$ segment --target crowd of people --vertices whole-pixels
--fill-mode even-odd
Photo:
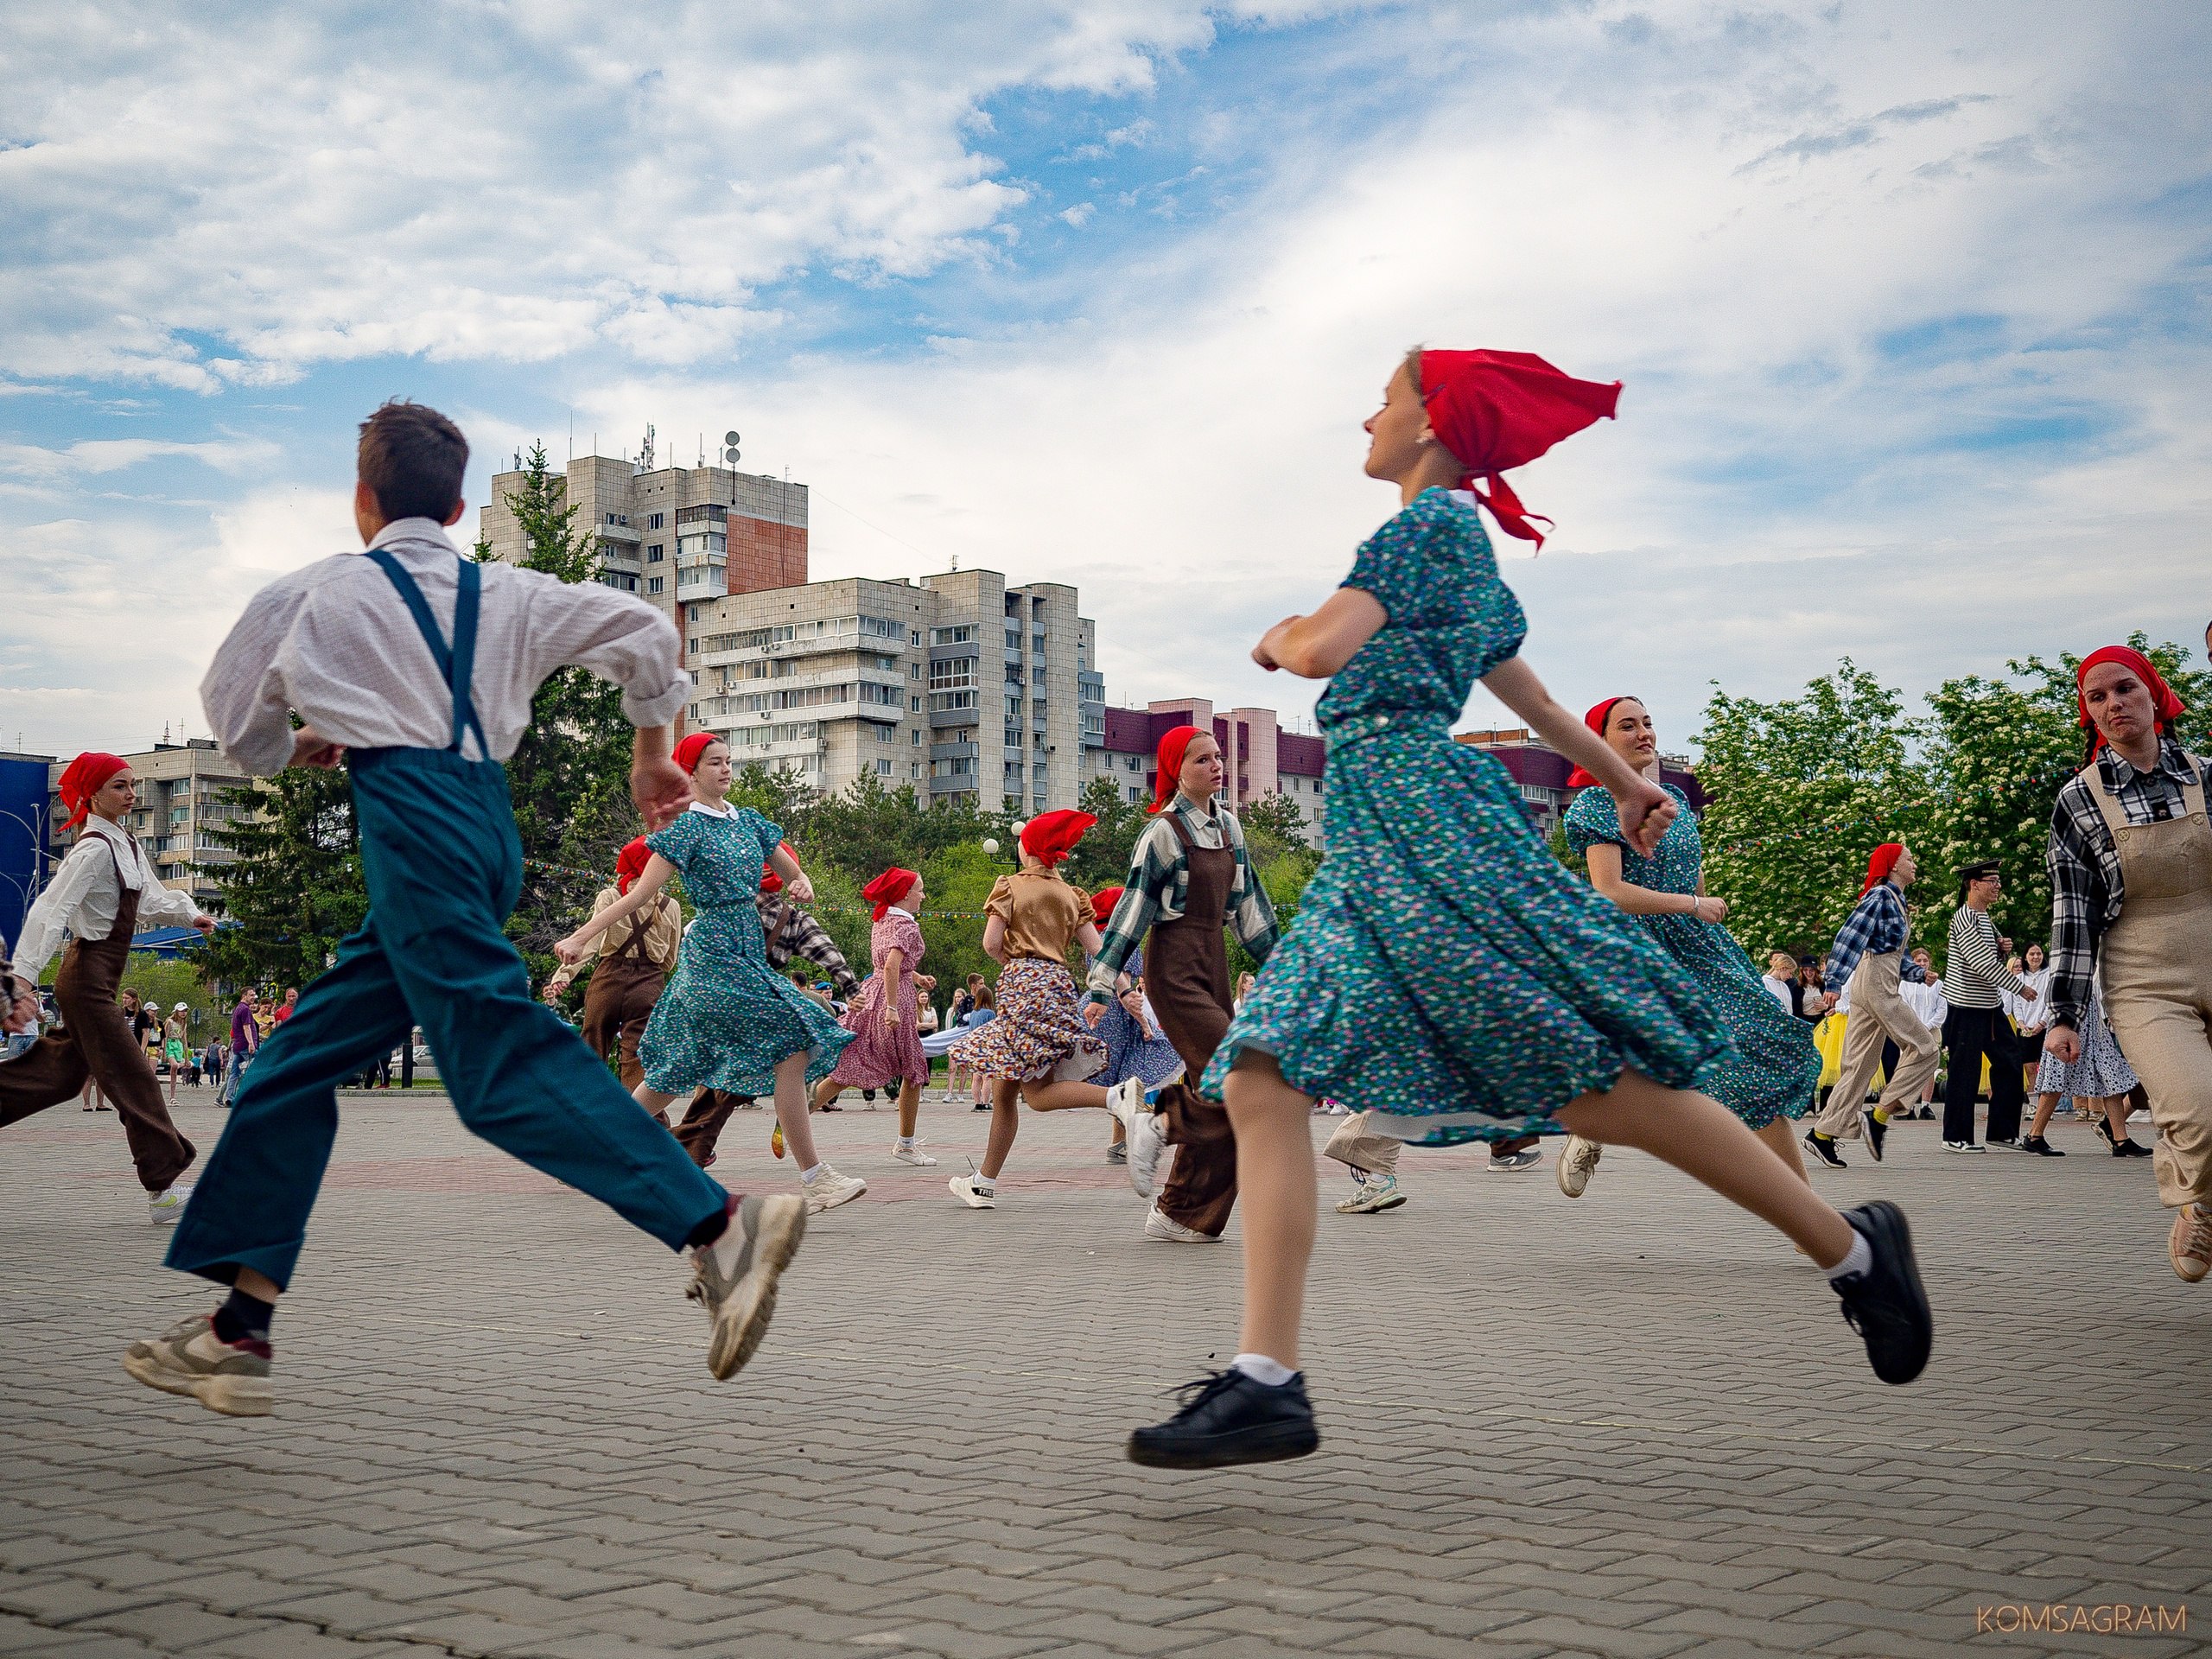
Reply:
[[[2174,1271],[2193,1283],[2212,1266],[2212,854],[2201,763],[2173,735],[2180,705],[2149,661],[2125,647],[2092,652],[2078,675],[2085,762],[2053,806],[2051,946],[2014,961],[1987,914],[2005,873],[1988,861],[1962,867],[1941,986],[1910,940],[1913,849],[1875,847],[1856,904],[1823,963],[1752,963],[1726,928],[1726,898],[1707,891],[1695,817],[1661,775],[1651,715],[1633,695],[1568,714],[1521,655],[1525,626],[1484,524],[1538,543],[1542,534],[1502,474],[1614,411],[1618,392],[1521,353],[1414,351],[1389,374],[1364,465],[1401,502],[1325,601],[1268,629],[1251,653],[1261,667],[1329,682],[1316,714],[1329,740],[1326,855],[1283,929],[1251,864],[1211,733],[1184,726],[1160,740],[1153,812],[1121,887],[1086,893],[1062,869],[1092,820],[1065,810],[1030,818],[987,903],[982,946],[999,970],[957,987],[940,1020],[922,929],[926,882],[903,867],[874,876],[868,971],[847,964],[812,914],[813,882],[777,823],[731,801],[730,747],[678,723],[692,688],[667,619],[635,597],[465,556],[453,544],[467,445],[435,410],[391,403],[363,423],[353,508],[366,555],[327,557],[263,589],[215,654],[201,697],[223,747],[254,775],[345,764],[350,772],[370,916],[281,1020],[245,997],[232,1018],[230,1115],[198,1178],[115,989],[137,921],[211,922],[160,882],[120,823],[134,780],[114,756],[80,755],[61,781],[79,836],[0,980],[11,1027],[57,950],[62,1027],[0,1067],[0,1123],[74,1096],[90,1077],[116,1102],[151,1201],[174,1222],[167,1262],[221,1287],[219,1304],[125,1351],[133,1378],[235,1415],[272,1408],[274,1313],[291,1279],[336,1129],[335,1089],[420,1027],[460,1119],[480,1137],[589,1195],[688,1259],[714,1376],[728,1378],[758,1350],[810,1219],[865,1197],[867,1179],[825,1161],[811,1125],[848,1089],[888,1092],[898,1111],[888,1160],[932,1168],[918,1119],[934,1049],[992,1120],[980,1166],[946,1184],[968,1210],[1001,1204],[1024,1111],[1094,1111],[1145,1211],[1145,1238],[1204,1244],[1243,1214],[1243,1319],[1230,1363],[1187,1387],[1180,1410],[1129,1435],[1134,1461],[1193,1469],[1306,1455],[1320,1443],[1300,1352],[1319,1197],[1311,1116],[1343,1113],[1323,1152],[1352,1173],[1349,1214],[1401,1209],[1401,1149],[1482,1142],[1500,1170],[1533,1169],[1554,1136],[1560,1191],[1581,1198],[1611,1147],[1653,1154],[1768,1224],[1813,1267],[1883,1382],[1910,1383],[1929,1360],[1934,1324],[1904,1214],[1886,1198],[1839,1211],[1814,1184],[1856,1141],[1879,1164],[1893,1123],[1931,1110],[1942,1052],[1944,1146],[2041,1150],[2061,1099],[2099,1114],[2116,1155],[2131,1156],[2124,1102],[2140,1085]],[[504,774],[545,677],[573,664],[619,684],[634,733],[632,792],[645,824],[536,991],[502,926],[519,893],[522,861]],[[1578,767],[1567,840],[1587,879],[1551,857],[1497,760],[1449,737],[1477,681]],[[765,1100],[800,1191],[732,1192],[711,1176],[732,1112]],[[580,1031],[549,1008],[588,970]],[[1230,936],[1260,967],[1231,983]],[[1974,1134],[1984,1068],[1992,1092],[1986,1139]]]

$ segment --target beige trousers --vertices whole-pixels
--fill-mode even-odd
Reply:
[[[1367,1173],[1383,1176],[1394,1176],[1405,1142],[1394,1137],[1366,1133],[1370,1113],[1363,1112],[1349,1116],[1339,1124],[1322,1149],[1323,1155]]]
[[[2185,816],[2164,823],[2129,826],[2117,804],[2105,794],[2094,766],[2088,772],[2091,790],[2104,811],[2120,861],[2124,899],[2121,916],[2105,933],[2101,948],[2105,1009],[2114,1036],[2145,1090],[2157,1133],[2153,1165],[2161,1201],[2170,1208],[2212,1198],[2212,841],[2202,784],[2187,791]]]
[[[1879,1065],[1885,1036],[1897,1045],[1900,1058],[1881,1095],[1879,1105],[1895,1109],[1916,1101],[1940,1061],[1940,1047],[1936,1038],[1903,1001],[1899,993],[1902,952],[1862,955],[1849,982],[1850,1003],[1839,1077],[1813,1128],[1835,1139],[1852,1139],[1860,1135],[1861,1103]]]

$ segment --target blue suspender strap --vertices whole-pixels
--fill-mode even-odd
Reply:
[[[424,595],[414,580],[386,550],[372,547],[365,555],[378,564],[403,598],[454,698],[453,736],[448,751],[459,753],[464,730],[474,731],[484,759],[490,759],[489,747],[469,697],[480,602],[480,571],[472,561],[460,560],[456,595],[454,648],[449,648],[441,635]]]

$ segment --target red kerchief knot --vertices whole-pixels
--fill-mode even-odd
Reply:
[[[1042,814],[1030,820],[1022,831],[1020,839],[1022,849],[1047,867],[1055,866],[1067,856],[1096,820],[1093,815],[1070,810],[1059,810]]]
[[[626,894],[639,877],[642,875],[652,855],[651,850],[644,838],[639,837],[626,844],[618,854],[615,868],[618,893]]]
[[[76,756],[64,772],[57,785],[58,795],[70,814],[63,828],[75,828],[88,817],[92,798],[105,785],[127,767],[127,763],[118,756],[103,752],[84,752]]]
[[[2103,735],[2096,728],[2086,700],[2086,679],[2091,669],[2103,664],[2116,664],[2131,671],[2150,692],[2159,731],[2166,731],[2178,716],[2186,711],[2186,707],[2165,683],[2155,665],[2140,652],[2128,646],[2101,647],[2084,658],[2077,669],[2077,702],[2079,725],[2083,730],[2095,734],[2089,750],[2092,756],[2105,745]]]
[[[1507,534],[1541,545],[1544,537],[1529,521],[1552,525],[1549,518],[1529,514],[1501,474],[1544,454],[1558,442],[1603,418],[1614,418],[1622,385],[1575,379],[1533,353],[1493,351],[1424,351],[1421,354],[1421,391],[1433,431],[1464,468],[1459,486],[1473,493]],[[1478,479],[1488,482],[1488,495],[1476,486]]]
[[[894,867],[881,873],[862,889],[862,894],[873,906],[873,919],[881,921],[889,909],[905,899],[919,878],[916,872]]]
[[[1587,710],[1584,717],[1584,723],[1594,734],[1603,738],[1607,720],[1612,709],[1621,701],[1629,700],[1625,696],[1605,699]],[[1579,766],[1573,769],[1567,780],[1568,787],[1586,787],[1596,785],[1599,779]]]

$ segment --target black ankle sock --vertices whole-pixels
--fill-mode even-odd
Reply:
[[[721,1237],[728,1227],[734,1223],[739,1200],[734,1193],[727,1198],[724,1205],[709,1215],[688,1235],[684,1242],[685,1248],[696,1249],[712,1243]]]
[[[226,1300],[219,1307],[213,1319],[213,1332],[219,1340],[233,1344],[246,1340],[269,1341],[275,1306],[233,1288]]]

